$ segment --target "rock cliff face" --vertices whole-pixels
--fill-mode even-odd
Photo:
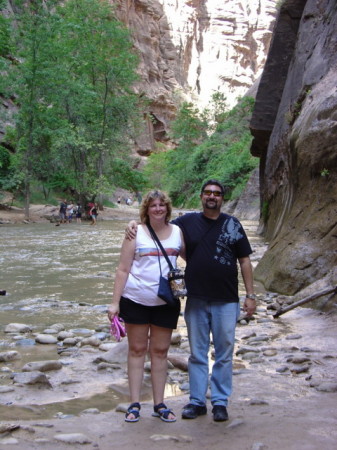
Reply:
[[[276,13],[275,1],[269,0],[189,0],[110,0],[116,7],[119,18],[132,30],[134,43],[141,60],[139,71],[141,78],[136,90],[147,95],[151,102],[146,118],[146,124],[143,135],[137,140],[137,152],[142,155],[148,155],[154,147],[155,141],[168,142],[167,133],[170,121],[174,118],[179,99],[192,100],[202,108],[206,106],[215,91],[223,92],[227,98],[229,106],[233,106],[239,96],[244,95],[261,74],[272,34]]]
[[[251,123],[253,138],[252,153],[261,157],[260,171],[263,232],[270,241],[269,249],[257,267],[255,275],[268,289],[292,295],[317,280],[326,277],[326,285],[337,284],[337,225],[337,56],[337,4],[335,0],[285,0],[278,16],[269,53],[257,95],[256,104]]]

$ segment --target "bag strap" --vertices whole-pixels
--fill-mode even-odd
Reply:
[[[152,238],[155,242],[157,247],[157,243],[158,245],[169,266],[170,270],[174,270],[172,263],[168,257],[168,256],[165,250],[155,232],[150,224],[151,223],[147,223],[147,226],[151,235]],[[160,262],[159,253],[158,255],[159,260],[159,264],[160,266]],[[160,272],[161,270],[161,265],[160,267]]]

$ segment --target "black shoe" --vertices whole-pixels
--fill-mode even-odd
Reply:
[[[213,416],[213,420],[219,422],[223,421],[227,421],[229,417],[228,416],[227,409],[225,406],[221,405],[214,405],[213,409],[212,410]]]
[[[201,406],[192,404],[188,404],[183,407],[182,414],[182,418],[185,419],[194,419],[198,417],[199,416],[207,414],[207,409],[205,405]]]

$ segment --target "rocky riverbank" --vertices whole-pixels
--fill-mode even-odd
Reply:
[[[275,320],[268,305],[275,303],[275,296],[269,294],[259,297],[258,311],[250,322],[242,320],[238,324],[234,364],[234,390],[229,407],[230,421],[221,424],[213,422],[210,414],[192,421],[180,420],[181,407],[188,401],[187,361],[189,349],[182,316],[180,332],[174,334],[170,351],[168,380],[172,392],[168,394],[167,403],[177,413],[177,423],[167,424],[151,416],[152,409],[149,380],[151,367],[147,363],[141,421],[135,424],[125,424],[123,413],[127,405],[126,338],[117,344],[111,336],[106,323],[94,330],[84,329],[67,329],[61,324],[55,324],[45,329],[34,329],[28,324],[8,324],[5,329],[6,339],[11,342],[11,349],[0,353],[1,387],[1,405],[0,444],[2,449],[11,444],[24,449],[48,448],[53,449],[82,447],[106,449],[126,447],[130,448],[167,449],[172,447],[192,449],[209,447],[219,449],[228,445],[235,449],[335,449],[337,422],[336,402],[337,398],[337,355],[336,316],[325,314],[309,309],[296,309]],[[26,363],[22,352],[23,344],[40,348],[39,359]],[[55,355],[53,359],[44,360],[43,355],[47,349]],[[116,391],[123,401],[116,404]],[[99,409],[95,404],[103,405],[102,398],[106,399],[105,405]]]
[[[8,206],[2,205],[0,212],[0,224],[17,224],[33,222],[33,223],[56,222],[59,220],[59,206],[48,205],[31,205],[29,218],[28,221],[25,217],[24,209],[12,206]],[[138,205],[136,202],[133,206],[123,205],[118,205],[116,208],[106,207],[101,211],[99,211],[98,221],[104,220],[121,219],[129,217],[138,217]]]

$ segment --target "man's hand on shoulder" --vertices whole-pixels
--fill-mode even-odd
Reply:
[[[131,220],[128,224],[125,230],[125,238],[129,240],[132,240],[136,238],[137,232],[137,223],[135,220]]]

